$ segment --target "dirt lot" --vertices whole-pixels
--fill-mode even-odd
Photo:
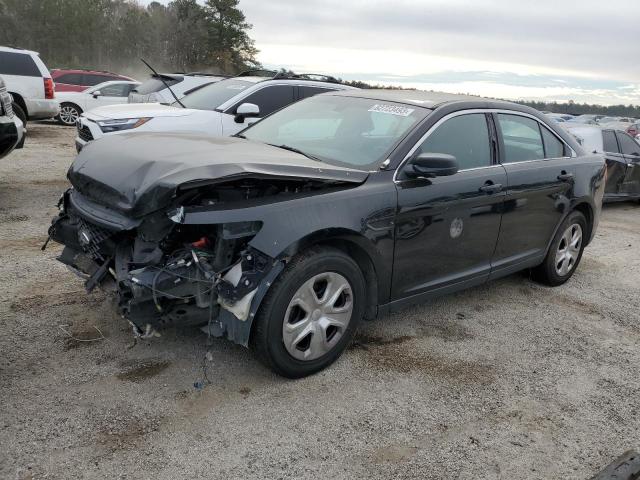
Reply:
[[[333,367],[310,378],[291,382],[271,375],[245,349],[217,339],[207,348],[205,336],[193,328],[167,332],[160,338],[133,347],[129,326],[113,313],[111,300],[103,294],[84,295],[81,282],[53,260],[61,249],[54,244],[44,253],[39,250],[58,197],[66,186],[65,173],[74,156],[72,128],[31,123],[26,147],[0,162],[0,378],[0,478],[335,478],[586,479],[628,448],[640,448],[640,347],[640,205],[624,204],[606,207],[595,242],[589,247],[572,282],[552,290],[517,275],[364,325],[357,341]],[[211,380],[203,389],[193,385]]]

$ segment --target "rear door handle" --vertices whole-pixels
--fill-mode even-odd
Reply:
[[[486,184],[479,188],[480,191],[485,193],[490,194],[496,193],[502,191],[502,184],[495,184],[487,182]]]
[[[560,175],[558,175],[557,179],[564,182],[568,182],[573,180],[574,176],[572,173],[567,173],[563,171]]]

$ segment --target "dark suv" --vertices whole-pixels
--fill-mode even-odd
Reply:
[[[454,95],[411,91],[357,90],[318,95],[286,107],[229,139],[190,134],[122,134],[96,142],[82,151],[67,174],[73,186],[61,199],[61,212],[49,230],[50,237],[66,246],[59,260],[87,275],[86,289],[110,283],[117,287],[120,313],[134,325],[135,335],[148,336],[169,325],[201,324],[206,332],[253,348],[267,365],[288,378],[305,376],[326,367],[343,352],[361,319],[372,319],[405,306],[476,285],[529,268],[537,279],[551,285],[561,285],[574,273],[599,221],[606,169],[603,157],[586,153],[576,140],[535,110],[515,104]]]

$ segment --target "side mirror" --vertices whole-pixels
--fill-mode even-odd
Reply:
[[[243,103],[237,107],[235,115],[235,123],[244,123],[245,118],[256,117],[260,117],[260,111],[259,106],[251,103]]]
[[[94,91],[92,94],[93,97],[96,98],[99,96],[103,95],[102,94],[100,90],[96,90],[98,91]]]
[[[452,155],[437,153],[422,153],[408,160],[405,170],[405,174],[409,177],[414,178],[422,177],[427,178],[432,178],[440,176],[448,176],[456,174],[459,169],[457,159]]]

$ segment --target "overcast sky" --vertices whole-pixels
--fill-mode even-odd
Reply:
[[[250,33],[260,51],[258,59],[268,67],[284,67],[301,72],[326,73],[348,79],[360,79],[374,82],[496,97],[586,102],[606,104],[640,104],[640,11],[633,0],[274,0],[240,0],[240,7],[254,27]]]

